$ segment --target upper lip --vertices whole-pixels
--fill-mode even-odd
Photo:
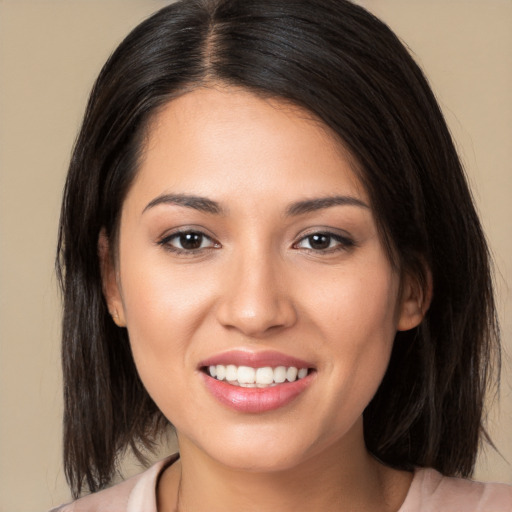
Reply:
[[[204,360],[199,363],[200,368],[209,366],[220,365],[227,365],[232,364],[236,366],[246,366],[255,368],[266,367],[275,367],[280,366],[302,368],[313,368],[312,364],[301,359],[275,351],[259,351],[257,352],[237,349],[228,351],[215,355]]]

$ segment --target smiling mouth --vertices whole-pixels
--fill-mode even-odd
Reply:
[[[226,365],[219,364],[202,367],[202,371],[211,377],[219,381],[223,381],[234,386],[249,388],[264,388],[273,387],[281,384],[290,383],[303,379],[314,370],[311,368],[299,368],[292,366],[277,366],[275,367],[267,366],[255,368],[247,366]]]

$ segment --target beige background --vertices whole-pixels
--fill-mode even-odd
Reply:
[[[92,81],[108,55],[130,28],[166,2],[153,0],[0,0],[0,397],[0,512],[41,511],[68,499],[61,466],[61,400],[59,354],[59,304],[53,266],[60,197],[69,156]],[[512,229],[512,166],[512,0],[365,0],[360,1],[389,24],[406,41],[425,70],[442,105],[464,161],[499,270],[500,311],[506,352],[501,401],[491,412],[491,428],[502,457],[489,449],[480,459],[476,476],[481,479],[496,479],[512,483],[512,393],[511,388],[512,318]],[[128,473],[139,469],[129,466]]]

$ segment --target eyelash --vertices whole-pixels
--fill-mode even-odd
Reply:
[[[215,241],[210,237],[201,231],[190,229],[185,229],[171,233],[160,240],[157,244],[176,255],[193,256],[208,250],[220,248],[221,244]],[[317,254],[329,254],[341,251],[346,251],[355,246],[355,241],[345,236],[326,231],[315,231],[300,238],[298,242],[294,243],[292,247],[295,249],[301,249],[300,244],[308,240],[310,247],[302,247],[302,249],[310,253]],[[176,247],[172,245],[172,241],[185,236],[195,236],[200,237],[200,247],[189,249]],[[328,239],[328,247],[321,249],[316,249],[310,246],[314,237],[324,237]],[[206,239],[211,244],[207,247],[201,247]],[[333,241],[337,242],[336,246],[330,247]],[[181,239],[180,243],[184,242]]]
[[[166,236],[159,241],[158,244],[174,254],[188,256],[192,256],[196,255],[200,252],[202,252],[220,247],[220,244],[204,233],[200,231],[192,229],[185,229],[176,231]],[[201,238],[201,246],[206,239],[212,244],[208,247],[200,247],[193,249],[188,249],[176,247],[172,245],[172,241],[179,238],[189,235],[197,236]]]
[[[324,249],[315,249],[312,247],[308,248],[304,247],[303,249],[314,254],[329,254],[342,251],[346,251],[356,246],[355,241],[346,236],[345,236],[327,231],[315,231],[301,237],[301,239],[293,245],[294,248],[298,248],[299,244],[305,241],[309,240],[311,246],[311,240],[314,237],[326,237],[329,241],[328,247]],[[337,244],[333,247],[329,247],[334,240]]]

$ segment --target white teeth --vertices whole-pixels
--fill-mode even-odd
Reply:
[[[236,381],[238,377],[237,372],[237,367],[234,365],[227,365],[226,368],[226,377],[225,377],[227,381]]]
[[[237,372],[237,379],[240,384],[254,384],[255,382],[256,370],[253,368],[245,366],[239,366]]]
[[[259,385],[268,385],[273,383],[274,381],[274,373],[272,368],[270,367],[261,367],[263,368],[258,368],[256,371],[256,383]]]
[[[268,366],[266,367],[254,368],[246,366],[226,365],[210,365],[207,369],[210,376],[220,380],[225,380],[230,384],[243,387],[254,387],[263,388],[286,382],[293,382],[298,379],[302,379],[308,375],[308,368],[301,368],[280,366],[273,368]]]
[[[296,380],[298,373],[298,371],[296,367],[289,367],[287,370],[286,375],[286,379],[290,382],[292,382]],[[306,373],[307,375],[307,371],[306,369]]]
[[[298,378],[301,379],[307,376],[308,372],[307,368],[302,368],[298,370]]]
[[[214,368],[216,368],[216,375],[215,377],[219,380],[224,380],[226,376],[226,367],[223,365],[218,365]]]
[[[280,366],[274,369],[274,381],[277,383],[281,383],[285,382],[286,378],[287,370],[284,366]]]

